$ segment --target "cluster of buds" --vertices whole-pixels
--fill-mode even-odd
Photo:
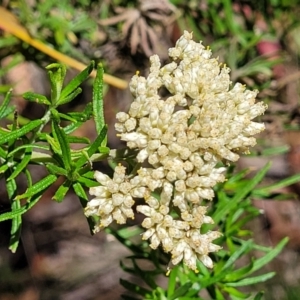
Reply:
[[[149,239],[151,248],[155,249],[160,246],[171,255],[171,263],[175,265],[182,261],[192,270],[197,271],[197,259],[207,267],[213,267],[213,263],[208,254],[221,248],[212,242],[222,234],[217,231],[201,232],[202,224],[214,223],[212,218],[206,215],[207,207],[204,200],[212,200],[214,196],[213,186],[224,181],[225,163],[237,161],[241,153],[247,153],[250,147],[255,145],[256,141],[253,136],[265,129],[263,124],[251,120],[264,113],[266,106],[262,103],[255,103],[257,92],[248,90],[241,84],[237,83],[230,89],[229,69],[215,58],[211,58],[211,51],[202,45],[192,40],[192,34],[185,31],[173,48],[169,49],[170,63],[162,67],[158,55],[150,57],[151,67],[147,78],[135,74],[130,83],[130,90],[134,98],[128,113],[118,112],[115,127],[121,140],[127,142],[127,147],[137,151],[137,163],[141,166],[135,174],[126,175],[125,167],[118,165],[112,179],[98,171],[94,176],[102,186],[91,188],[90,194],[95,196],[87,205],[85,212],[87,216],[95,215],[100,217],[95,232],[115,221],[120,224],[125,223],[127,218],[134,218],[134,212],[132,207],[138,197],[144,199],[144,205],[138,205],[136,210],[146,216],[141,225],[145,230],[142,239]],[[162,88],[170,94],[165,99],[161,99]]]

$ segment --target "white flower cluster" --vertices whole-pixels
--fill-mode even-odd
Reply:
[[[212,200],[214,196],[213,187],[219,182],[223,182],[225,168],[217,165],[221,162],[236,161],[241,153],[247,153],[249,147],[255,145],[256,141],[252,136],[263,130],[265,125],[251,121],[256,117],[264,113],[266,106],[261,103],[255,103],[256,91],[250,91],[238,83],[230,90],[229,69],[219,63],[217,59],[211,58],[211,51],[192,40],[192,34],[185,31],[183,36],[178,40],[174,48],[169,49],[169,56],[172,62],[162,67],[159,58],[155,55],[150,58],[151,66],[148,78],[136,75],[131,79],[130,89],[134,99],[128,113],[118,112],[116,128],[121,139],[127,142],[127,147],[138,151],[137,160],[143,167],[130,177],[126,176],[124,167],[118,165],[113,179],[97,171],[96,178],[103,186],[92,188],[90,194],[97,196],[87,204],[86,215],[100,215],[100,226],[108,226],[114,219],[120,224],[133,217],[132,206],[135,198],[144,198],[146,204],[137,206],[137,211],[147,216],[141,225],[146,229],[142,239],[150,239],[150,245],[154,250],[160,245],[172,255],[171,262],[175,265],[182,261],[190,268],[196,271],[196,260],[200,260],[204,265],[211,268],[213,263],[208,254],[221,248],[211,242],[222,234],[214,230],[204,234],[199,231],[203,223],[213,223],[212,219],[205,215],[207,208],[203,205],[202,200]],[[160,92],[163,87],[171,94],[164,101],[161,97]]]
[[[134,184],[133,180],[129,181],[125,173],[126,168],[120,165],[115,168],[113,179],[103,173],[96,171],[94,177],[102,185],[100,186],[90,188],[90,194],[96,197],[87,204],[85,215],[88,216],[96,215],[100,217],[100,226],[95,227],[95,232],[99,231],[101,227],[107,227],[114,220],[119,224],[124,224],[128,218],[134,219],[134,211],[131,209],[135,202],[132,198],[143,198],[145,194],[146,188]]]

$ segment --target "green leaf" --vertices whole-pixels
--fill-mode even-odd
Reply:
[[[97,181],[93,180],[91,180],[82,176],[81,175],[78,179],[77,177],[77,181],[84,185],[86,187],[91,188],[89,187],[94,187],[99,186],[99,183]]]
[[[232,287],[224,286],[223,288],[223,292],[224,291],[229,294],[233,296],[238,297],[240,299],[245,299],[249,297],[250,296],[243,293]]]
[[[249,252],[252,248],[253,242],[252,240],[248,240],[247,242],[244,242],[240,248],[232,254],[223,267],[222,271],[223,270],[226,269],[233,265],[239,258]]]
[[[88,198],[84,189],[80,183],[78,182],[77,182],[73,184],[73,188],[76,194],[79,198],[82,205],[82,207],[85,207],[86,205],[87,200],[88,202]]]
[[[91,145],[87,151],[87,152],[90,158],[94,153],[96,153],[98,149],[107,135],[107,126],[105,125],[101,130],[101,131],[95,140]]]
[[[52,107],[50,110],[51,116],[52,121],[54,121],[58,123],[60,122],[60,114],[57,109]]]
[[[67,96],[61,100],[58,101],[57,105],[62,105],[70,102],[76,98],[82,91],[82,89],[80,88],[78,88],[72,92]]]
[[[223,0],[224,9],[225,17],[225,22],[223,21],[227,26],[226,30],[231,30],[229,31],[233,34],[237,34],[238,26],[235,24],[231,24],[233,23],[232,20],[234,19],[232,7],[231,2],[228,0]]]
[[[17,249],[19,244],[19,240],[21,235],[21,231],[22,219],[20,214],[16,214],[12,219],[12,225],[10,234],[11,234],[10,240],[9,243],[9,249],[13,252],[11,253],[15,253]],[[19,210],[21,207],[21,205],[19,201],[13,201],[11,208],[12,208],[12,212],[19,211]]]
[[[11,88],[6,94],[4,99],[2,103],[1,102],[0,111],[0,119],[2,119],[6,117],[9,113],[7,113],[8,111],[9,106],[8,108],[8,106],[10,102],[11,98],[12,90]],[[12,111],[13,110],[16,108],[12,107]]]
[[[170,273],[168,283],[167,296],[169,297],[174,294],[174,293],[176,286],[176,282],[178,270],[179,267],[177,266],[173,268]]]
[[[226,286],[237,287],[250,285],[263,282],[266,281],[275,276],[276,273],[274,272],[270,272],[265,274],[253,277],[246,278],[241,280],[237,282],[230,283],[226,283]]]
[[[78,128],[85,122],[88,120],[90,120],[93,114],[92,107],[92,103],[88,103],[85,108],[83,112],[78,113],[74,112],[72,113],[68,113],[68,115],[72,118],[77,120],[77,123],[73,123],[65,127],[64,130],[66,134],[69,134],[73,132]]]
[[[52,123],[54,131],[59,143],[61,151],[61,158],[63,162],[66,171],[71,172],[72,161],[71,158],[71,152],[70,147],[68,142],[67,137],[64,131],[60,128],[58,124],[54,121]]]
[[[238,280],[244,277],[251,272],[251,271],[253,267],[253,263],[251,260],[251,263],[247,265],[246,266],[236,270],[230,272],[225,276],[224,281],[229,282],[233,282]]]
[[[108,147],[102,147],[102,146],[98,148],[99,152],[102,154],[109,154],[110,152],[110,148]]]
[[[168,299],[173,300],[177,299],[178,297],[185,296],[189,289],[192,287],[193,283],[192,282],[188,282],[186,283],[177,289],[175,290],[174,294],[173,294],[169,297],[168,298]]]
[[[94,179],[94,176],[95,172],[93,171],[82,172],[80,171],[84,169],[81,169],[79,172],[79,174],[85,177],[85,178]]]
[[[15,111],[16,110],[15,106],[10,106],[8,107],[7,108],[4,112],[3,111],[2,118],[6,118],[6,116],[9,120],[11,114],[12,115]],[[20,117],[18,117],[18,122],[20,119]],[[20,122],[19,122],[20,124],[22,123]]]
[[[79,182],[75,182],[74,184],[73,182],[73,188],[75,193],[78,197],[80,201],[82,207],[85,208],[87,203],[88,199],[87,195],[84,189],[80,183]],[[88,217],[87,219],[91,235],[92,234],[94,234],[93,230],[95,225],[94,221],[92,217]]]
[[[237,173],[232,174],[232,173],[229,174],[230,176],[226,182],[225,181],[224,186],[226,189],[230,189],[230,186],[240,182],[243,179],[248,175],[250,171],[249,169],[245,169]],[[228,188],[227,186],[228,184]]]
[[[79,128],[84,122],[75,122],[77,123],[72,123],[68,125],[65,128],[64,126],[64,130],[66,134],[70,134]]]
[[[70,188],[72,183],[70,182],[72,181],[66,180],[58,189],[52,199],[56,201],[57,202],[62,202],[65,197],[66,194]]]
[[[26,212],[25,208],[23,207],[19,209],[13,209],[13,211],[6,212],[1,214],[0,217],[0,222],[6,221],[14,218]]]
[[[202,278],[200,282],[201,282],[201,285],[203,288],[214,285],[219,282],[222,282],[227,274],[228,274],[228,270],[226,269],[208,278]]]
[[[17,115],[17,119],[19,126],[20,127],[25,125],[29,123],[30,121],[31,123],[31,120],[20,115]],[[16,110],[12,110],[12,114],[11,112],[8,116],[7,114],[7,118],[10,122],[11,121],[15,119]],[[11,106],[10,108],[12,108]]]
[[[7,152],[7,150],[4,150],[4,149],[0,147],[0,157],[4,159],[6,159],[8,155]]]
[[[1,84],[0,87],[0,92],[1,94],[5,94],[11,90],[12,86],[13,85],[5,84]]]
[[[18,120],[17,118],[18,114],[16,110],[14,113],[14,114],[13,122],[8,127],[11,131],[12,132],[13,132],[19,128]],[[9,150],[15,148],[16,144],[16,140],[12,140],[8,142],[8,148]]]
[[[64,176],[67,177],[68,177],[68,171],[63,168],[51,163],[48,163],[47,165],[46,163],[46,167],[51,174]]]
[[[21,128],[0,136],[0,145],[12,141],[14,141],[20,137],[23,136],[28,133],[35,128],[41,125],[44,122],[41,120],[34,120],[29,123]]]
[[[12,224],[11,235],[12,233],[11,242],[11,250],[14,251],[17,249],[18,242],[18,238],[20,227],[21,221],[21,214],[22,214],[32,207],[35,203],[31,204],[32,203],[27,203],[24,207],[20,208],[20,202],[17,200],[12,200],[14,199],[17,192],[17,186],[15,180],[7,181],[6,179],[6,188],[8,195],[9,198],[12,203],[12,211],[5,213],[0,215],[0,221],[4,221],[10,219],[12,219]],[[30,174],[26,169],[24,173],[25,173],[28,184],[31,185],[31,178]]]
[[[24,173],[26,177],[27,182],[27,186],[30,187],[32,186],[32,176],[28,169],[26,169],[25,168]]]
[[[37,194],[44,191],[57,180],[57,176],[50,174],[39,181],[33,185],[31,187],[27,188],[26,192],[16,197],[16,200],[32,197]]]
[[[92,117],[93,113],[92,108],[92,103],[90,102],[89,104],[88,102],[83,111],[79,112],[69,112],[67,115],[74,120],[76,120],[78,122],[84,122],[88,120]]]
[[[32,149],[29,147],[27,148],[26,149],[24,155],[20,163],[17,164],[16,167],[12,173],[7,179],[7,181],[11,180],[17,177],[27,166],[31,158]]]
[[[271,76],[272,74],[271,68],[276,65],[283,62],[282,61],[281,59],[266,61],[265,57],[261,56],[263,57],[258,57],[247,63],[242,67],[238,69],[235,73],[235,78],[240,77],[252,76],[258,73],[262,73],[268,75],[266,76]]]
[[[12,219],[20,215],[20,216],[25,213],[35,205],[41,197],[43,195],[37,195],[33,197],[25,205],[19,209],[14,210],[9,212],[4,213],[0,215],[0,222]]]
[[[215,294],[215,300],[225,300],[224,296],[223,295],[218,287],[219,286],[215,286],[215,292],[216,296]]]
[[[126,227],[118,229],[118,235],[125,239],[128,239],[139,236],[143,233],[143,229],[140,227],[136,226],[132,226],[130,227]]]
[[[291,176],[280,181],[265,187],[255,189],[254,191],[253,189],[253,195],[255,196],[264,197],[269,195],[272,191],[280,189],[284,187],[292,185],[296,183],[300,182],[300,174],[296,174],[292,176]]]
[[[103,103],[103,68],[101,64],[97,64],[97,72],[96,77],[94,81],[93,88],[93,111],[96,128],[96,131],[99,135],[105,124],[104,116]]]
[[[58,103],[57,101],[57,105],[60,105],[69,102],[69,101],[65,100],[70,98],[70,94],[74,94],[79,86],[83,82],[88,78],[90,74],[93,70],[94,66],[94,62],[92,61],[88,66],[68,83],[62,91]]]
[[[219,206],[213,216],[213,220],[217,225],[221,220],[223,218],[228,214],[228,212],[233,210],[238,204],[238,202],[242,201],[248,194],[252,192],[255,186],[263,179],[271,164],[267,163],[255,176],[255,177],[248,181],[246,185],[245,185],[236,192],[233,198],[228,201],[224,201],[222,206]]]
[[[73,123],[77,122],[76,119],[72,118],[69,114],[59,113],[57,113],[57,120],[62,119],[69,121]]]
[[[61,155],[61,151],[58,141],[56,140],[52,137],[47,134],[44,136],[46,139],[46,140],[50,146],[53,152],[59,155]]]
[[[91,145],[87,151],[88,157],[90,158],[98,149],[107,135],[107,126],[104,126],[101,131],[100,133],[95,140]],[[85,155],[81,155],[83,156],[75,163],[77,169],[81,167],[83,165],[88,161],[87,157]]]
[[[263,149],[261,154],[264,156],[280,155],[285,154],[290,150],[290,147],[288,145],[284,145],[282,146],[275,147],[264,149]]]
[[[52,105],[56,107],[61,95],[62,88],[66,73],[66,66],[61,64],[55,63],[49,65],[45,68],[48,70],[48,74],[50,79],[51,89],[51,101]]]
[[[26,149],[25,153],[27,151],[33,152],[32,151],[33,148],[49,151],[49,147],[45,145],[31,144],[24,144],[15,148],[11,151],[9,153],[7,156],[8,158],[13,156],[16,153],[22,150],[22,149]]]
[[[7,163],[5,164],[3,164],[0,168],[0,174],[5,173],[8,169],[9,168]]]
[[[210,273],[208,269],[200,262],[198,264],[197,262],[197,267],[200,271],[202,275],[203,274],[204,277],[209,278],[211,274]]]
[[[220,18],[220,15],[218,11],[211,9],[210,11],[212,15],[212,19],[214,20],[214,28],[218,33],[218,35],[222,35],[228,30],[225,25],[224,22],[223,18]]]
[[[257,210],[256,212],[252,212],[252,213],[246,216],[242,216],[244,217],[240,219],[242,220],[236,221],[238,222],[233,223],[234,225],[229,227],[227,231],[226,229],[226,233],[229,237],[229,235],[232,235],[236,233],[239,234],[240,232],[244,232],[240,229],[251,220],[255,218],[256,216],[260,215],[260,212]]]
[[[12,224],[10,233],[11,235],[9,243],[9,248],[14,254],[18,246],[21,232],[21,228],[22,220],[20,215],[15,215],[12,219]],[[11,206],[12,212],[18,211],[21,207],[21,205],[19,201],[12,201],[13,197],[14,198],[17,191],[17,185],[14,179],[10,181],[6,181],[6,188],[8,195],[8,197],[12,202]]]
[[[276,247],[267,253],[267,254],[260,258],[255,260],[253,264],[253,269],[252,267],[251,273],[262,268],[262,267],[268,263],[274,258],[282,251],[284,247],[288,242],[289,241],[288,237],[286,237],[280,241]]]
[[[47,98],[46,96],[31,92],[27,92],[23,94],[23,98],[26,100],[31,102],[35,102],[41,104],[50,105],[51,103]]]
[[[19,209],[13,210],[15,211],[10,211],[0,215],[0,222],[10,220],[20,215],[20,216],[25,213],[35,205],[39,200],[42,196],[43,195],[35,195],[35,196],[31,198],[29,202],[25,203],[27,204],[23,206]]]
[[[90,144],[90,140],[87,138],[83,137],[71,136],[67,136],[67,139],[69,143],[73,143],[86,144]]]

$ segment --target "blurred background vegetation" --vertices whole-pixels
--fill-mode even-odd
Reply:
[[[300,169],[300,111],[299,107],[300,79],[299,57],[300,53],[300,0],[202,0],[197,1],[167,0],[136,1],[110,0],[81,0],[77,1],[57,0],[1,0],[0,8],[0,101],[9,89],[13,88],[13,102],[19,114],[25,118],[36,118],[42,115],[40,107],[24,101],[20,94],[30,90],[46,95],[50,93],[44,68],[49,63],[59,60],[69,66],[69,78],[91,60],[104,63],[106,73],[114,76],[106,80],[105,113],[109,128],[109,139],[111,147],[121,147],[113,131],[114,114],[127,108],[131,100],[126,84],[138,69],[142,75],[147,75],[148,59],[154,53],[159,55],[162,61],[167,61],[167,49],[173,46],[184,30],[193,31],[195,40],[202,40],[204,45],[211,48],[214,56],[219,56],[232,70],[231,77],[233,82],[239,81],[260,92],[258,98],[270,106],[263,119],[267,128],[251,157],[242,159],[239,168],[249,167],[257,170],[270,160],[274,163],[266,178],[271,182],[298,173]],[[63,204],[52,203],[48,194],[25,219],[22,240],[22,246],[14,256],[6,249],[8,237],[5,233],[9,230],[9,224],[0,224],[0,299],[119,299],[121,291],[117,283],[121,274],[118,268],[118,260],[128,253],[117,242],[100,233],[97,237],[90,237],[84,218],[70,195]],[[299,299],[300,289],[300,209],[298,197],[300,185],[295,185],[289,189],[277,191],[294,195],[290,201],[256,201],[256,205],[265,211],[264,217],[252,225],[257,240],[269,246],[276,243],[284,236],[290,236],[290,243],[287,249],[269,268],[278,272],[278,276],[259,289],[266,289],[266,299]],[[91,99],[91,88],[88,82],[75,103],[78,110]],[[0,185],[0,211],[7,208],[4,187]],[[77,135],[95,136],[87,125]]]

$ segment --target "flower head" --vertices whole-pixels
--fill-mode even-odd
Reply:
[[[90,188],[90,194],[96,197],[90,201],[89,201],[85,209],[85,215],[88,216],[96,215],[100,217],[100,221],[99,226],[95,227],[94,232],[99,231],[101,227],[106,227],[115,220],[118,224],[122,224],[126,223],[127,218],[134,219],[134,213],[131,207],[135,204],[134,197],[142,198],[146,190],[144,187],[138,187],[132,181],[131,183],[125,173],[125,167],[120,165],[115,168],[113,179],[103,173],[96,171],[95,174],[95,179],[102,185],[100,186]]]
[[[264,113],[266,105],[254,102],[258,91],[248,91],[245,86],[238,83],[231,88],[230,71],[225,65],[220,64],[216,58],[211,58],[211,51],[202,45],[192,40],[192,34],[185,31],[174,48],[169,49],[170,63],[162,67],[157,54],[150,58],[151,68],[147,78],[135,74],[130,82],[130,90],[134,98],[128,113],[118,112],[116,128],[121,139],[126,142],[128,147],[137,150],[136,161],[143,165],[129,180],[125,175],[125,169],[120,166],[116,168],[114,178],[110,179],[104,174],[95,176],[102,186],[91,189],[91,193],[97,197],[90,201],[86,211],[87,215],[100,215],[100,226],[107,226],[114,219],[120,223],[133,216],[132,206],[134,197],[144,198],[146,204],[137,206],[137,211],[146,216],[141,225],[146,229],[142,239],[150,239],[150,246],[155,250],[160,244],[165,251],[171,253],[171,262],[175,265],[182,261],[190,268],[197,271],[196,263],[198,259],[207,267],[214,266],[208,254],[221,248],[212,242],[222,234],[216,231],[201,233],[202,224],[213,223],[213,219],[206,215],[207,207],[203,205],[203,200],[212,200],[214,196],[213,186],[225,180],[224,173],[226,169],[220,163],[236,161],[241,153],[247,153],[250,147],[255,145],[256,141],[253,136],[264,129],[264,124],[253,122],[254,118]],[[169,91],[169,96],[165,99],[161,98],[159,90],[163,87]]]

